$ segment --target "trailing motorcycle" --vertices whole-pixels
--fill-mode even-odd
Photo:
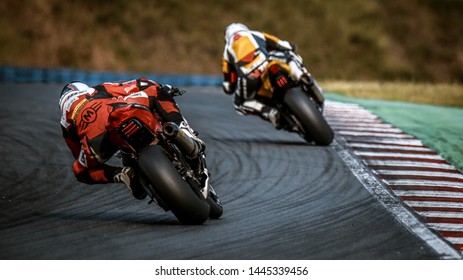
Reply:
[[[125,114],[123,110],[115,110],[118,114],[112,117],[112,126],[109,131],[111,136],[120,141],[120,156],[124,165],[129,166],[136,169],[141,184],[151,199],[149,203],[154,202],[166,211],[171,211],[182,224],[202,224],[208,219],[219,219],[223,212],[223,207],[210,182],[210,175],[207,168],[204,149],[174,123],[161,123],[158,116],[154,113],[156,121],[154,125],[155,129],[150,128],[142,117]]]
[[[325,101],[322,90],[315,80],[302,64],[302,58],[298,55],[291,51],[270,51],[261,76],[262,85],[257,93],[257,99],[267,105],[278,109],[281,115],[280,122],[281,129],[291,132],[297,133],[308,142],[314,142],[315,144],[325,146],[330,145],[334,137],[333,131],[323,116],[324,102]],[[294,63],[293,68],[299,69],[303,74],[300,80],[296,81],[291,78],[289,63]]]

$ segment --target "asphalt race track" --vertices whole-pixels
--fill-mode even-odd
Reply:
[[[117,184],[89,186],[76,182],[71,169],[72,157],[61,137],[59,125],[58,94],[63,85],[0,84],[0,259],[261,259],[439,259],[439,255],[424,242],[398,223],[386,209],[367,191],[346,166],[332,147],[320,147],[307,144],[296,135],[276,130],[256,117],[244,117],[236,114],[232,106],[232,97],[225,95],[217,88],[190,88],[186,95],[176,98],[191,126],[197,130],[207,145],[208,164],[212,174],[212,182],[224,205],[224,215],[220,220],[208,221],[203,226],[181,226],[170,212],[165,212],[158,206],[134,199],[124,186]]]

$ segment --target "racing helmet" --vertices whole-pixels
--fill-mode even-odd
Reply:
[[[70,101],[71,101],[71,97],[80,92],[86,92],[91,88],[86,84],[78,81],[74,81],[65,85],[61,92],[59,103],[59,105],[61,109],[62,112],[64,108],[64,105]]]
[[[225,30],[224,38],[226,42],[230,40],[234,34],[235,34],[240,31],[249,31],[249,28],[243,24],[241,23],[233,23],[229,25],[228,25]]]

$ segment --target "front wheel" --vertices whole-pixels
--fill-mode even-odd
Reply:
[[[287,91],[284,97],[284,102],[286,105],[295,116],[302,126],[304,137],[307,141],[313,140],[318,145],[326,146],[330,145],[334,137],[334,132],[328,124],[322,114],[317,108],[315,104],[310,99],[300,88],[292,88]]]
[[[210,207],[202,195],[198,195],[186,181],[182,177],[166,155],[161,146],[151,145],[143,149],[140,155],[138,162],[141,171],[159,196],[165,206],[167,206],[182,224],[202,224],[209,218]]]

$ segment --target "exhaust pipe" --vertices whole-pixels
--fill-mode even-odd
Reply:
[[[163,131],[167,138],[174,142],[183,151],[190,157],[196,157],[201,150],[201,148],[198,143],[194,140],[181,129],[180,129],[178,125],[172,122],[168,122],[163,125]]]

